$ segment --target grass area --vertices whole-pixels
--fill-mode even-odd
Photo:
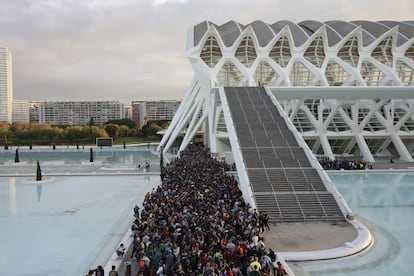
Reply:
[[[152,143],[158,143],[161,141],[160,137],[155,136],[153,137],[124,137],[118,138],[115,140],[113,142],[114,145],[123,145],[123,144],[125,140],[125,144],[147,143],[149,142]]]

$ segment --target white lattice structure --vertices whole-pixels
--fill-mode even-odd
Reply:
[[[297,24],[287,21],[279,21],[270,25],[258,20],[245,26],[232,21],[219,26],[207,21],[189,28],[187,55],[194,69],[195,77],[160,145],[165,152],[180,139],[180,150],[185,148],[199,131],[203,131],[205,142],[213,152],[223,153],[229,151],[231,147],[217,86],[268,86],[297,129],[314,153],[334,159],[338,157],[354,156],[369,161],[374,161],[374,156],[394,156],[407,161],[413,161],[411,154],[414,145],[414,21],[397,22],[393,21],[372,22],[368,21],[331,21],[323,23],[315,21],[304,21]]]

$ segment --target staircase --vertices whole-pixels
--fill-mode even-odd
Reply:
[[[263,87],[226,87],[225,92],[231,115],[252,190],[254,195],[257,208],[259,212],[266,211],[270,217],[270,222],[310,222],[325,221],[333,222],[346,220],[332,194],[328,192],[316,169],[312,167],[304,151],[299,145],[295,137],[265,91]]]

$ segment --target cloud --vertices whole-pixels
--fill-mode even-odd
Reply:
[[[370,20],[403,20],[412,19],[413,3],[407,0],[398,0],[391,2],[383,0],[348,1],[342,0],[320,1],[264,0],[253,1],[249,0],[119,0],[1,0],[0,5],[0,46],[9,48],[13,56],[14,82],[14,95],[15,99],[64,100],[86,99],[90,100],[105,99],[120,100],[126,103],[134,100],[149,99],[181,99],[190,84],[193,74],[190,64],[186,57],[187,27],[209,20],[220,25],[232,19],[245,25],[258,19],[270,23],[285,19],[297,22],[308,19],[322,21],[337,19],[346,21],[363,19]]]
[[[169,3],[181,3],[188,2],[188,0],[154,0],[154,5],[161,5]]]

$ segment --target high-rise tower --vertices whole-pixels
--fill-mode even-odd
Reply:
[[[4,121],[10,123],[12,122],[12,111],[13,100],[12,77],[12,60],[10,51],[6,48],[0,47],[0,121]]]

